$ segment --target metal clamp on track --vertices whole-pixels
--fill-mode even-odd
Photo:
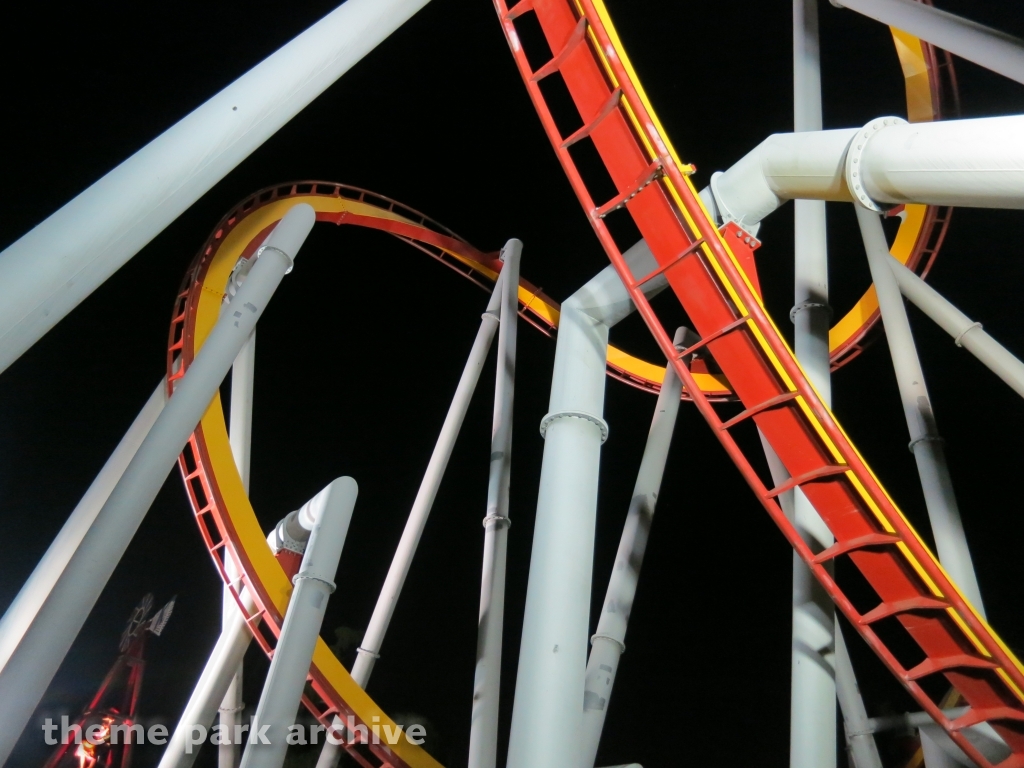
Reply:
[[[488,524],[492,523],[496,526],[503,526],[510,529],[511,521],[508,517],[499,515],[493,515],[489,514],[483,518],[482,523],[483,527],[487,528]]]
[[[914,447],[919,443],[926,442],[945,443],[944,438],[938,435],[925,435],[909,441],[908,449],[913,455],[914,451]]]
[[[359,645],[356,650],[358,654],[366,654],[370,656],[375,659],[381,658],[380,654],[369,650]]]
[[[292,578],[292,583],[296,585],[299,580],[313,580],[318,581],[328,586],[331,594],[336,591],[336,583],[313,571],[301,571]]]
[[[795,324],[796,316],[803,311],[813,309],[822,309],[826,310],[831,321],[833,314],[833,308],[826,303],[807,301],[795,305],[791,310],[789,314],[791,322]]]
[[[975,322],[962,330],[954,339],[955,344],[958,348],[962,348],[962,340],[969,332],[975,329],[981,329],[983,326],[981,322]]]
[[[625,643],[611,636],[603,634],[593,634],[590,640],[592,646],[595,640],[600,639],[608,640],[618,646],[620,654],[624,653],[626,649]]]
[[[608,439],[609,433],[609,427],[606,421],[598,416],[582,411],[567,410],[558,412],[550,413],[544,416],[540,424],[540,432],[541,436],[546,438],[546,433],[549,425],[556,420],[562,418],[573,418],[588,421],[598,426],[601,431],[601,442],[603,443]]]

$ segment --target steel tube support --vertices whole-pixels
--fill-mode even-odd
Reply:
[[[609,328],[635,310],[614,269],[609,265],[562,305],[548,413],[540,424],[545,440],[507,764],[508,768],[562,768],[580,761],[578,736],[582,723],[588,636],[600,450],[608,429],[602,417],[606,376],[605,371]],[[658,267],[645,243],[641,242],[626,251],[625,257],[637,280]],[[652,294],[665,287],[663,275],[644,285]]]
[[[680,404],[682,384],[669,364],[662,384],[608,585],[596,632],[591,639],[591,648],[586,670],[579,764],[581,768],[594,768],[596,757],[620,658],[625,649],[625,635],[635,596],[639,576]],[[674,339],[677,348],[683,348],[685,328],[679,328]]]
[[[286,755],[288,730],[294,723],[329,597],[335,590],[334,580],[355,504],[358,490],[356,482],[349,476],[335,480],[308,503],[316,521],[310,535],[298,574],[292,579],[295,585],[250,733],[250,738],[240,768],[281,768]],[[265,742],[260,735],[261,729],[265,729]]]
[[[230,412],[230,433],[229,438],[232,452],[244,489],[248,494],[250,485],[252,414],[256,333],[255,328],[232,365]],[[244,710],[243,666],[240,662],[219,707],[219,721],[223,734],[234,734],[236,725],[241,725],[241,714]],[[218,768],[238,768],[240,753],[238,741],[232,738],[222,738],[218,750]],[[238,610],[230,590],[224,586],[222,619],[223,629],[227,629]]]
[[[847,747],[854,768],[884,768],[868,720],[868,719],[849,655],[841,626],[837,620],[834,631],[836,688],[845,726]]]
[[[522,243],[514,238],[506,244],[502,253],[504,281],[501,304],[486,513],[484,520],[484,541],[477,648],[468,763],[469,768],[494,768],[496,764],[501,666],[509,502],[518,309],[519,272]]]
[[[51,590],[46,601],[20,646],[0,672],[0,764],[7,759],[18,737],[75,638],[186,443],[209,404],[285,273],[291,269],[294,256],[316,219],[312,207],[302,204],[293,207],[268,237],[257,260],[230,306],[217,322],[204,345],[174,391]]]
[[[965,597],[984,616],[984,608],[972,560],[965,536],[945,456],[906,311],[895,275],[889,266],[890,256],[883,229],[878,215],[859,206],[855,206],[885,329],[911,439],[910,448],[915,457],[940,562],[956,583]]]
[[[427,0],[348,0],[144,147],[0,253],[0,372],[4,369],[169,224],[300,111],[426,4]]]
[[[841,5],[887,25],[900,29],[981,66],[1003,75],[1020,83],[1024,83],[1024,41],[1010,35],[928,5],[909,0],[842,0]]]
[[[790,768],[834,768],[836,764],[836,683],[833,670],[833,643],[834,605],[821,589],[801,557],[793,556],[790,746]],[[828,267],[825,202],[817,200],[796,200],[794,204],[795,237],[794,248],[794,305],[791,315],[794,326],[794,350],[797,358],[827,405],[831,400],[829,346]],[[793,0],[793,42],[794,134],[820,131],[822,127],[821,81],[819,43],[818,0]],[[797,526],[805,540],[815,541],[812,530],[819,536],[815,547],[829,546],[833,539],[804,495],[798,491],[793,496]],[[799,526],[803,519],[815,520],[813,529]]]
[[[981,323],[974,322],[911,270],[890,256],[889,265],[897,280],[900,292],[910,301],[934,321],[954,339],[957,345],[969,351],[1020,395],[1024,398],[1024,363],[983,330]]]
[[[217,642],[170,739],[161,758],[158,768],[191,768],[198,755],[198,750],[190,742],[190,738],[198,727],[206,729],[213,723],[218,710],[218,704],[223,702],[234,681],[253,636],[232,597],[233,612],[229,613],[226,605],[222,631]],[[222,713],[221,720],[221,736],[228,739],[232,744],[242,741],[241,732],[234,727],[224,731],[225,723]],[[254,610],[254,604],[247,592],[243,591],[241,595],[243,603],[251,614]],[[222,754],[222,747],[218,747],[218,760]]]
[[[380,651],[384,638],[438,490],[498,326],[505,273],[503,269],[494,288],[448,411],[410,512],[390,567],[356,657],[351,673],[353,679],[365,689]],[[316,768],[336,768],[341,758],[343,747],[328,740],[323,746]],[[336,716],[332,727],[341,734],[344,725]]]
[[[167,402],[167,381],[162,379],[122,439],[74,509],[56,537],[0,620],[0,671],[6,666],[41,610],[49,594],[63,572],[119,480]]]

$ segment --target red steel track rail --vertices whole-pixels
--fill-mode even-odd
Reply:
[[[1024,768],[1024,668],[966,600],[895,505],[815,391],[767,313],[730,244],[709,217],[643,93],[600,0],[521,0],[510,9],[503,0],[495,0],[496,10],[527,89],[558,158],[597,235],[659,346],[691,393],[695,403],[773,520],[853,626],[916,700],[980,766],[992,766],[961,732],[970,725],[988,721],[1008,744],[1011,754],[999,768]],[[724,421],[696,387],[680,353],[634,278],[607,223],[624,209],[647,242],[677,298],[746,410],[743,419]],[[781,510],[778,495],[799,487],[834,534],[837,544],[821,552],[813,552]],[[731,431],[752,421],[781,458],[792,480],[769,489]],[[828,570],[830,561],[846,556],[876,592],[878,602],[869,609],[856,607]],[[573,146],[589,141],[618,192],[609,198],[595,200],[573,155]],[[583,125],[561,132],[540,86],[546,78],[561,78]],[[517,28],[532,13],[549,47],[547,63],[532,69]],[[970,708],[954,721],[943,715],[929,680],[946,678]],[[894,630],[913,639],[919,652],[910,655],[891,638]]]

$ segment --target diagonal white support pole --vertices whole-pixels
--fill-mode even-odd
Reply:
[[[414,501],[390,567],[362,641],[351,674],[356,683],[365,689],[380,651],[382,644],[449,460],[498,326],[505,271],[503,270],[494,288],[444,422]],[[341,758],[344,747],[327,740],[317,761],[317,768],[336,768]],[[336,717],[332,725],[334,730],[343,733],[343,721]]]
[[[428,0],[348,0],[108,173],[5,250],[0,253],[0,373],[202,195],[419,10]]]
[[[480,608],[478,616],[478,639],[468,761],[469,768],[492,768],[496,766],[507,545],[514,391],[518,310],[519,271],[522,243],[513,238],[503,248],[502,291],[488,486],[483,555]]]
[[[306,204],[294,206],[268,237],[255,263],[228,310],[217,322],[186,374],[178,381],[174,393],[154,423],[61,574],[24,639],[0,673],[0,765],[7,759],[19,736],[147,512],[193,430],[207,408],[282,278],[291,269],[294,257],[316,219],[314,210]]]
[[[230,414],[230,443],[234,460],[245,490],[248,495],[250,483],[252,418],[256,332],[255,328],[232,365]],[[241,725],[244,708],[243,691],[243,668],[240,662],[219,707],[219,722],[222,727],[222,733],[234,734],[236,725]],[[240,757],[239,745],[234,738],[222,739],[218,749],[218,768],[238,768]],[[225,586],[223,590],[222,630],[226,633],[238,615],[238,608],[229,589]]]
[[[620,658],[625,649],[625,636],[669,450],[680,405],[682,385],[672,366],[668,364],[656,404],[655,411],[606,593],[596,632],[591,639],[591,648],[586,670],[579,768],[594,768],[597,753]],[[673,342],[679,350],[690,344],[684,338],[689,329],[679,328]]]

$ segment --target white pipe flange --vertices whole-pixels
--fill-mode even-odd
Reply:
[[[847,150],[844,174],[849,191],[863,207],[876,212],[882,213],[895,206],[880,207],[867,193],[863,183],[863,156],[870,139],[877,133],[887,127],[899,124],[907,124],[906,120],[896,117],[875,118],[856,133]]]
[[[601,432],[601,440],[602,444],[608,439],[609,433],[609,428],[607,422],[603,419],[595,415],[583,411],[567,410],[547,414],[542,420],[540,424],[540,433],[542,437],[546,437],[546,433],[549,426],[552,422],[560,418],[574,418],[579,419],[593,423],[598,426]]]

